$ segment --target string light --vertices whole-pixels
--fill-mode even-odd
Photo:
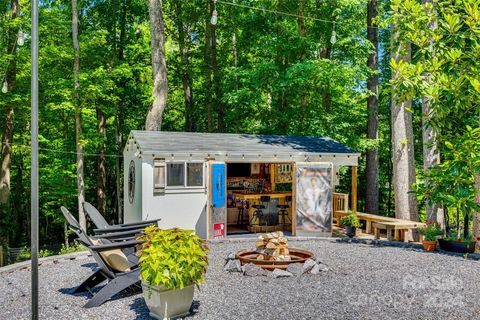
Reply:
[[[6,79],[3,83],[2,89],[2,93],[4,93],[4,94],[8,92],[8,85]]]
[[[216,8],[216,4],[217,0],[214,0],[213,2],[214,6],[212,14],[211,21],[210,21],[213,26],[217,25],[218,19],[218,14]]]
[[[335,23],[337,22],[333,21],[333,28],[331,37],[330,42],[333,46],[335,44],[337,40],[336,38]]]
[[[17,36],[17,43],[19,46],[23,46],[24,44],[24,34],[22,30],[19,30]]]
[[[304,19],[326,23],[332,24],[339,23],[333,20],[330,20],[318,18],[315,17],[296,14],[280,11],[269,9],[263,8],[237,3],[221,0],[216,0],[214,1],[222,4],[239,7],[247,9],[261,11],[265,13],[267,12],[270,13],[287,16]],[[440,34],[447,36],[462,36],[464,33],[452,33],[446,32]],[[380,30],[385,28],[377,26],[364,26],[368,29],[376,29]],[[343,24],[348,24],[348,22],[340,22]]]

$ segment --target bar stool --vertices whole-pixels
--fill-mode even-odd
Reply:
[[[247,224],[248,220],[249,219],[244,219],[246,218],[245,209],[247,209],[247,204],[246,200],[240,200],[242,201],[238,201],[236,204],[238,210],[237,221],[237,225],[239,225],[241,227],[245,226]]]
[[[291,225],[291,222],[290,218],[289,218],[287,209],[290,208],[289,202],[290,204],[292,200],[292,196],[286,196],[285,199],[286,204],[281,204],[277,205],[278,210],[279,208],[278,215],[280,221],[281,221],[280,225],[282,226],[282,230],[285,231],[285,227]],[[290,221],[289,223],[286,223],[287,220]]]
[[[262,223],[262,219],[265,224],[265,227],[267,227],[267,219],[268,221],[266,214],[264,214],[263,210],[267,208],[268,204],[270,201],[270,197],[268,196],[261,196],[260,199],[260,204],[251,205],[255,210],[253,214],[252,218],[250,222],[250,225],[255,226],[260,226]],[[258,220],[258,223],[254,223],[255,220]],[[255,231],[256,233],[256,228]]]

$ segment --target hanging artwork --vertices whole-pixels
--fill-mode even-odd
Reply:
[[[332,181],[333,165],[330,163],[297,163],[296,176],[296,228],[298,236],[331,236],[332,228]]]

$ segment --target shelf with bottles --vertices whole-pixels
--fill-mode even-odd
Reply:
[[[290,163],[281,163],[277,164],[274,164],[274,182],[277,183],[291,183],[293,180],[293,165]]]

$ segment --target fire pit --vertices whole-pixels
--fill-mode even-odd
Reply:
[[[252,251],[244,250],[240,251],[236,254],[236,258],[240,261],[241,265],[252,263],[261,267],[266,270],[281,269],[287,269],[289,264],[298,263],[303,263],[308,259],[313,258],[314,254],[311,252],[301,249],[289,248],[287,239],[282,232],[275,232],[269,233],[260,236],[256,243],[256,250]]]
[[[257,258],[262,254],[255,251],[250,251],[244,250],[237,252],[236,258],[240,260],[241,265],[252,263],[257,265],[264,269],[268,270],[279,269],[287,269],[288,265],[294,263],[304,263],[307,259],[315,257],[313,253],[309,251],[300,249],[290,248],[289,251],[290,260],[258,260]]]

